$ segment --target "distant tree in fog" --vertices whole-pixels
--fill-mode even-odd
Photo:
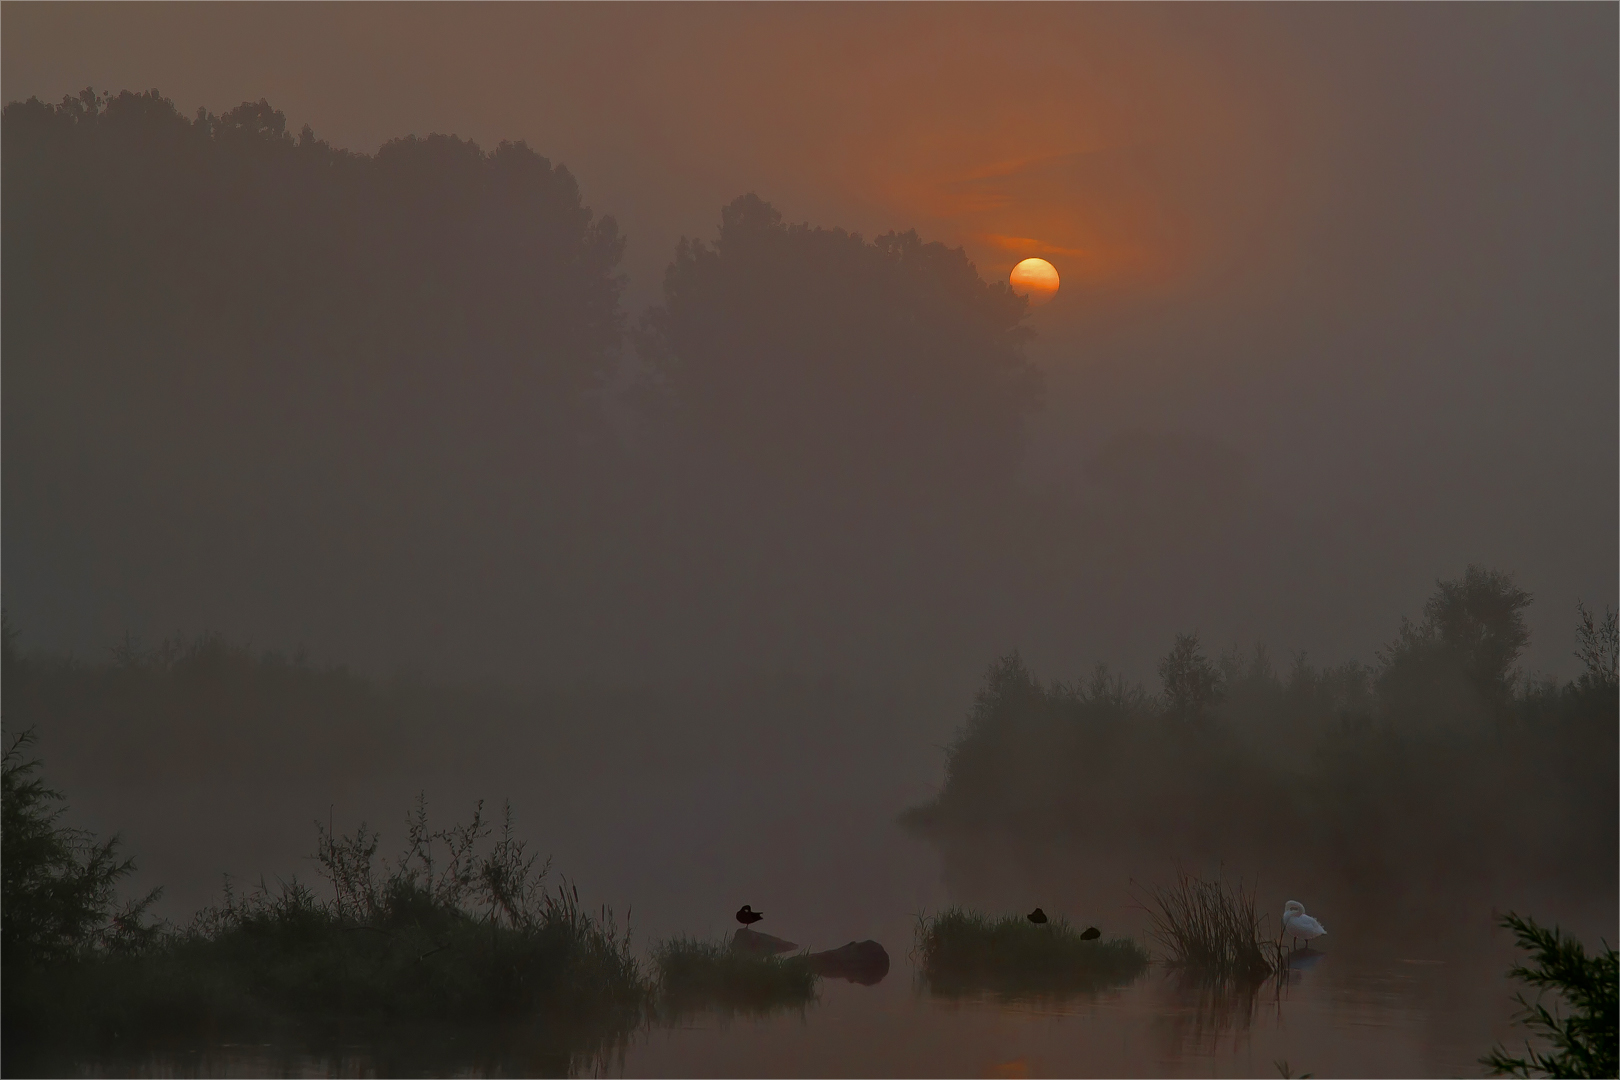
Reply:
[[[135,348],[164,366],[185,366],[187,349],[252,355],[248,362],[289,372],[305,367],[415,380],[414,391],[506,391],[529,397],[572,394],[604,378],[618,347],[621,239],[612,218],[597,218],[583,205],[575,178],[520,143],[501,143],[492,153],[452,136],[407,137],[386,143],[373,157],[334,150],[305,127],[297,139],[286,131],[285,116],[263,101],[188,120],[156,92],[106,97],[87,92],[54,106],[32,99],[5,108],[5,252],[15,304],[6,338],[41,348],[69,337],[98,350],[103,366]],[[161,337],[131,337],[131,331],[162,329]],[[11,364],[35,360],[27,351]]]
[[[54,105],[35,100],[7,104],[3,116],[4,187],[6,536],[22,550],[71,553],[58,573],[77,582],[98,574],[146,604],[265,611],[285,601],[300,619],[330,617],[335,602],[374,612],[428,586],[464,595],[480,573],[501,593],[556,550],[566,523],[584,519],[564,501],[587,499],[605,443],[590,394],[615,373],[622,336],[622,239],[613,218],[593,215],[571,173],[517,142],[487,150],[449,135],[394,139],[372,156],[338,151],[305,129],[292,135],[283,114],[263,101],[187,119],[157,93],[83,94]]]
[[[1613,690],[1620,681],[1620,622],[1614,609],[1608,609],[1599,621],[1581,603],[1578,607],[1581,623],[1577,632],[1579,645],[1576,654],[1582,661],[1585,669],[1580,679],[1581,684],[1588,688]]]
[[[1223,680],[1220,672],[1201,651],[1198,634],[1177,634],[1172,650],[1162,659],[1159,668],[1165,701],[1172,715],[1182,720],[1197,720],[1202,718],[1207,710],[1220,700]]]
[[[885,234],[870,242],[844,230],[785,224],[773,206],[747,194],[723,209],[717,242],[682,241],[664,282],[664,304],[643,319],[640,338],[643,352],[670,388],[701,447],[742,472],[805,492],[828,492],[892,502],[943,496],[965,500],[1007,484],[1021,456],[1025,420],[1037,401],[1037,375],[1024,356],[1026,302],[1002,282],[985,283],[962,251],[923,241],[913,232]]]
[[[946,751],[945,784],[937,797],[903,814],[903,823],[952,845],[1065,839],[1109,849],[1255,867],[1283,852],[1290,864],[1369,895],[1412,880],[1414,869],[1476,897],[1502,865],[1573,888],[1612,890],[1616,872],[1617,708],[1614,617],[1598,620],[1582,609],[1577,634],[1589,670],[1569,683],[1515,677],[1512,664],[1525,642],[1520,614],[1530,599],[1507,575],[1472,566],[1459,580],[1438,582],[1420,625],[1405,624],[1386,652],[1380,677],[1356,662],[1319,670],[1298,654],[1288,674],[1279,676],[1264,650],[1234,651],[1211,664],[1194,634],[1179,635],[1160,666],[1163,693],[1115,692],[1103,676],[1084,689],[1040,681],[1014,654],[991,666],[969,716]]]
[[[1522,612],[1531,602],[1531,595],[1515,586],[1510,575],[1470,565],[1461,579],[1437,582],[1437,590],[1425,605],[1423,620],[1415,625],[1404,617],[1396,639],[1381,653],[1382,667],[1378,680],[1380,694],[1396,713],[1429,719],[1474,716],[1498,718],[1510,705],[1516,673],[1514,664],[1530,640]]]

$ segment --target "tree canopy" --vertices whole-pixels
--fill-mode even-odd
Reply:
[[[811,492],[835,487],[850,497],[902,501],[948,491],[958,500],[1007,484],[1019,461],[1026,419],[1037,401],[1039,379],[1024,355],[1026,302],[1003,283],[985,283],[962,250],[922,241],[915,232],[887,233],[871,241],[842,230],[787,224],[774,207],[750,193],[724,207],[715,243],[683,239],[664,280],[664,303],[642,322],[642,347],[672,392],[705,449],[742,471]]]

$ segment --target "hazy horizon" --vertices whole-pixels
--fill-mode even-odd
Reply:
[[[616,219],[626,239],[624,311],[630,325],[654,302],[679,237],[713,238],[720,206],[753,191],[793,221],[875,235],[896,228],[966,249],[981,275],[996,282],[1019,257],[1045,253],[1064,275],[1056,300],[1029,313],[1029,356],[1047,382],[1019,483],[1050,503],[1137,500],[1111,527],[1061,556],[1049,578],[950,603],[972,627],[921,649],[925,666],[980,666],[1013,646],[1055,674],[1105,659],[1145,678],[1174,633],[1196,629],[1215,648],[1264,640],[1276,651],[1369,662],[1391,633],[1391,612],[1414,615],[1433,583],[1474,562],[1509,571],[1536,597],[1527,667],[1568,675],[1574,602],[1601,608],[1616,597],[1615,120],[1610,8],[1097,8],[523,8],[6,6],[4,99],[155,87],[185,114],[263,99],[335,146],[370,153],[389,138],[443,131],[493,146],[519,139],[578,176],[585,206]],[[520,625],[477,568],[446,569],[406,603],[318,587],[302,605],[251,587],[225,565],[190,578],[161,565],[108,577],[94,555],[19,502],[7,484],[8,609],[30,645],[95,654],[129,630],[145,638],[206,631],[373,668],[424,667],[443,677],[528,681],[527,654],[566,655],[562,672],[847,670],[852,659],[794,634],[751,636],[754,655],[680,632],[681,619],[621,604],[584,632]],[[911,656],[909,630],[884,647]]]
[[[1620,9],[1609,5],[599,4],[0,4],[5,675],[7,1072],[622,1073],[628,1075],[1458,1075],[1525,1033],[1513,1016],[1511,909],[1591,943],[1614,926],[1620,571]],[[1152,935],[1151,896],[1207,874],[1237,944],[1195,950]],[[767,917],[760,929],[836,957],[766,960],[726,944],[745,902]],[[1288,898],[1328,929],[1303,951],[1272,944]],[[1042,305],[1012,287],[1023,259],[1049,260],[1061,287]],[[459,831],[479,799],[515,814],[515,833]]]

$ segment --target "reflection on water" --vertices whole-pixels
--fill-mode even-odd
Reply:
[[[1127,986],[1095,993],[1004,1000],[992,994],[946,997],[933,994],[917,975],[873,988],[829,987],[816,1007],[795,1020],[648,1032],[628,1048],[625,1075],[839,1075],[1098,1076],[1209,1075],[1276,1076],[1278,1060],[1298,1072],[1382,1076],[1478,1074],[1477,1056],[1509,1030],[1508,986],[1488,954],[1477,963],[1410,965],[1397,959],[1323,952],[1296,956],[1285,977],[1235,991],[1216,991],[1157,966]]]
[[[1126,936],[1146,932],[1124,886],[1130,879],[1172,880],[1174,864],[1131,851],[1113,858],[1003,842],[954,849],[946,859],[883,822],[916,801],[938,764],[931,758],[896,781],[901,752],[874,752],[871,739],[893,738],[897,747],[927,743],[848,709],[850,729],[836,739],[840,715],[801,738],[802,726],[762,724],[748,733],[763,759],[802,762],[803,788],[787,791],[778,774],[720,772],[712,743],[686,747],[687,725],[622,739],[585,725],[591,746],[626,747],[650,764],[585,767],[587,755],[487,753],[495,764],[545,762],[544,784],[526,774],[534,816],[568,823],[558,857],[613,901],[630,900],[653,916],[638,925],[638,941],[657,940],[684,929],[727,933],[739,899],[753,897],[794,940],[824,948],[869,937],[886,945],[893,967],[876,986],[823,978],[813,1003],[761,1016],[728,1016],[710,1010],[643,1027],[621,1047],[594,1056],[568,1056],[499,1032],[416,1033],[362,1045],[215,1046],[59,1062],[48,1071],[86,1075],[201,1076],[539,1075],[710,1076],[1277,1076],[1276,1061],[1318,1076],[1479,1075],[1478,1058],[1497,1042],[1518,1042],[1507,968],[1518,959],[1510,937],[1494,928],[1495,908],[1535,911],[1593,941],[1614,927],[1614,896],[1572,899],[1554,884],[1487,888],[1414,879],[1395,897],[1333,892],[1315,884],[1303,897],[1333,930],[1315,952],[1292,956],[1285,980],[1234,996],[1188,985],[1157,965],[1128,984],[1076,995],[938,996],[920,983],[911,912],[960,902],[988,911],[1025,911],[1036,903]],[[1274,913],[1314,875],[1292,858],[1255,869],[1271,890],[1262,905]],[[498,772],[477,776],[484,790],[526,790]],[[597,777],[625,776],[606,799]],[[386,791],[372,800],[383,807],[401,802]]]
[[[562,1048],[559,1040],[518,1025],[455,1029],[432,1025],[401,1025],[395,1030],[377,1030],[368,1038],[343,1041],[297,1039],[258,1043],[225,1042],[197,1047],[176,1047],[85,1057],[63,1057],[28,1063],[27,1075],[182,1077],[560,1076],[622,1074],[628,1041],[611,1042],[591,1052]]]
[[[1275,1002],[1281,994],[1281,979],[1269,978],[1260,983],[1230,984],[1214,986],[1187,977],[1178,971],[1161,974],[1162,1005],[1153,1025],[1161,1043],[1179,1056],[1216,1055],[1223,1037],[1237,1038],[1250,1030],[1262,1005]]]
[[[1298,1072],[1382,1076],[1478,1074],[1477,1056],[1510,1031],[1507,986],[1493,963],[1437,962],[1324,951],[1295,957],[1285,977],[1234,991],[1216,991],[1156,965],[1129,985],[1099,992],[1005,1000],[990,994],[944,997],[928,992],[914,965],[873,986],[824,979],[816,1002],[763,1016],[701,1012],[649,1025],[618,1050],[586,1060],[527,1056],[465,1036],[433,1046],[344,1046],[318,1052],[239,1046],[95,1063],[70,1072],[156,1076],[533,1075],[569,1071],[577,1075],[670,1076],[1189,1076],[1209,1075],[1276,1076],[1279,1060]]]

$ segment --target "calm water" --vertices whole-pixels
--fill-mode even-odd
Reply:
[[[511,796],[525,830],[579,884],[587,902],[632,908],[638,945],[675,933],[714,936],[732,931],[731,913],[743,901],[768,914],[761,928],[817,950],[871,937],[886,945],[893,961],[887,980],[871,988],[824,979],[819,1001],[805,1009],[762,1019],[703,1017],[638,1033],[621,1054],[584,1070],[624,1076],[1278,1076],[1277,1060],[1318,1076],[1482,1076],[1477,1060],[1498,1040],[1515,1044],[1511,937],[1493,926],[1495,908],[1514,906],[1587,939],[1615,938],[1615,897],[1571,898],[1549,885],[1514,880],[1511,866],[1486,887],[1439,888],[1416,871],[1395,896],[1329,895],[1309,852],[1282,853],[1242,872],[1260,875],[1259,904],[1274,920],[1285,899],[1299,899],[1329,927],[1320,953],[1278,990],[1223,1001],[1183,989],[1159,967],[1117,992],[1058,1001],[937,1000],[916,982],[910,914],[960,902],[988,911],[1045,910],[1137,938],[1146,930],[1127,883],[1172,881],[1173,864],[1124,851],[1108,855],[1011,846],[998,840],[948,856],[900,831],[894,815],[935,791],[956,709],[936,703],[805,694],[789,700],[744,701],[654,726],[634,718],[473,736],[421,756],[327,776],[272,771],[236,777],[226,756],[218,769],[116,770],[118,746],[59,739],[45,746],[53,768],[98,829],[121,828],[152,884],[168,884],[177,919],[215,895],[221,870],[247,877],[309,875],[312,807],[349,821],[397,822],[417,790],[433,792],[435,807],[454,812],[478,796]],[[470,1033],[445,1046],[333,1048],[315,1055],[280,1047],[214,1046],[139,1060],[80,1062],[68,1069],[111,1075],[257,1075],[498,1074],[555,1071],[545,1060],[493,1051]]]
[[[1282,1060],[1297,1074],[1368,1076],[1481,1075],[1477,1060],[1496,1038],[1511,1037],[1509,989],[1498,968],[1422,955],[1361,957],[1347,949],[1299,958],[1285,986],[1269,986],[1251,997],[1218,997],[1188,989],[1158,966],[1126,988],[1092,997],[1023,1001],[937,999],[916,983],[913,966],[902,957],[885,982],[872,988],[825,980],[820,1001],[803,1012],[760,1020],[713,1018],[645,1034],[626,1052],[621,1071],[626,1076],[863,1075],[1005,1077],[1044,1076],[1279,1076]]]
[[[575,1071],[622,1076],[1200,1076],[1277,1077],[1284,1062],[1292,1072],[1329,1076],[1482,1076],[1477,1060],[1495,1040],[1515,1038],[1504,970],[1513,953],[1505,940],[1474,941],[1467,956],[1457,956],[1455,935],[1440,949],[1367,949],[1349,939],[1296,959],[1287,981],[1248,995],[1220,996],[1187,988],[1159,965],[1124,988],[1091,996],[1041,1000],[949,999],[935,997],[920,981],[897,922],[889,948],[895,961],[888,978],[874,987],[826,979],[815,1004],[759,1019],[704,1015],[638,1033],[620,1054]],[[497,1065],[475,1039],[422,1056],[355,1046],[315,1055],[272,1047],[217,1046],[136,1061],[85,1063],[92,1074],[368,1076],[422,1072],[482,1075],[544,1071],[545,1063],[507,1057]]]

